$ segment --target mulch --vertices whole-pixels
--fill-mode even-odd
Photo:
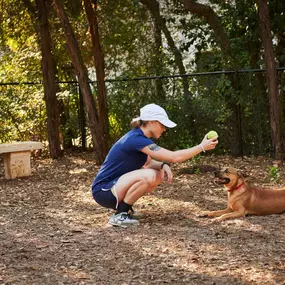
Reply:
[[[233,158],[226,156],[216,156],[204,155],[194,161],[172,166],[175,178],[171,185],[162,184],[152,193],[143,197],[136,203],[135,208],[143,214],[140,225],[125,229],[108,226],[108,220],[111,212],[97,205],[92,198],[90,186],[98,170],[93,153],[85,153],[70,153],[57,160],[42,157],[32,158],[32,173],[30,177],[8,180],[4,179],[4,169],[0,168],[0,285],[23,285],[88,284],[92,285],[187,284],[211,285],[246,284],[285,284],[285,215],[253,216],[230,220],[219,223],[212,223],[211,219],[198,217],[199,213],[206,210],[214,210],[226,207],[227,195],[222,187],[213,183],[213,170],[218,166],[231,166],[239,168],[248,175],[247,181],[253,185],[276,187],[285,185],[284,168],[281,164],[278,174],[272,172],[272,161],[265,157],[255,157]]]

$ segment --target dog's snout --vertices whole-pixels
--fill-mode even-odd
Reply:
[[[218,171],[214,171],[215,178],[216,177],[218,177]]]

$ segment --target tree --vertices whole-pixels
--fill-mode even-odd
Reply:
[[[96,71],[97,89],[98,106],[99,116],[99,121],[101,122],[102,130],[101,130],[103,137],[103,141],[108,142],[102,145],[106,149],[102,149],[103,153],[107,153],[108,149],[109,136],[108,133],[108,118],[107,103],[105,83],[105,70],[104,57],[101,46],[99,32],[97,16],[97,1],[95,0],[93,4],[91,0],[84,0],[84,5],[88,20],[89,24],[89,31],[91,36],[93,57],[94,59],[94,63]]]
[[[48,4],[46,0],[36,0],[36,3],[38,12],[39,28],[40,40],[40,44],[42,55],[42,68],[44,91],[44,97],[46,105],[47,115],[47,128],[48,134],[49,148],[50,154],[52,158],[57,158],[63,154],[60,147],[59,130],[59,119],[58,104],[56,96],[56,87],[54,71],[54,67],[51,49],[51,39],[49,31],[48,16]]]
[[[219,18],[216,14],[211,7],[203,4],[197,3],[196,0],[181,0],[181,1],[185,8],[191,12],[192,13],[204,18],[213,30],[217,41],[226,58],[231,57],[230,46],[230,42],[224,28],[221,23],[220,19]]]
[[[158,26],[163,32],[166,38],[168,44],[175,58],[175,62],[178,68],[181,75],[186,74],[186,71],[183,62],[182,55],[178,48],[176,46],[174,41],[168,28],[167,29],[166,21],[161,15],[159,9],[159,3],[155,0],[140,0],[143,5],[145,5],[150,12],[152,16],[155,20],[156,26]],[[183,77],[182,79],[183,85],[183,90],[185,98],[186,98],[190,95],[189,90],[189,86],[187,77]]]
[[[264,56],[266,68],[266,76],[268,88],[270,105],[270,119],[272,142],[274,153],[275,159],[280,159],[284,158],[283,146],[284,144],[284,137],[282,129],[282,115],[279,97],[278,94],[277,72],[276,68],[275,55],[272,40],[270,21],[268,5],[266,0],[255,0],[258,5],[258,12],[261,36],[264,48]]]
[[[88,82],[88,76],[87,71],[84,65],[80,50],[71,25],[66,14],[63,6],[60,0],[54,0],[55,8],[59,18],[60,18],[66,41],[69,53],[75,69],[78,79],[79,84],[82,94],[84,103],[88,117],[88,121],[93,143],[94,148],[96,155],[96,159],[98,163],[102,163],[107,153],[106,150],[108,149],[107,144],[108,142],[104,140],[104,135],[103,131],[102,124],[99,120],[99,116],[93,95],[90,86]]]

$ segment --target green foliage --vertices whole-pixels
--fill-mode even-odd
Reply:
[[[214,153],[225,153],[229,151],[232,137],[229,121],[232,114],[228,107],[230,101],[239,106],[245,154],[263,154],[272,151],[268,110],[269,106],[264,74],[203,75],[188,78],[191,96],[184,97],[181,78],[123,81],[137,77],[176,74],[178,69],[175,60],[162,32],[159,46],[154,21],[149,11],[138,0],[102,1],[98,0],[98,14],[101,42],[105,57],[105,70],[107,79],[115,78],[123,80],[107,82],[107,100],[109,113],[111,144],[130,129],[129,125],[132,118],[139,114],[139,110],[144,104],[157,103],[166,109],[171,119],[177,123],[177,127],[169,130],[159,139],[158,143],[170,149],[187,148],[199,143],[210,129],[215,129],[219,134],[219,145]],[[211,28],[204,18],[189,13],[179,1],[159,1],[161,15],[165,18],[166,24],[182,57],[187,72],[208,72],[232,68],[240,69],[251,68],[258,68],[263,65],[262,50],[256,11],[256,7],[253,2],[244,0],[230,1],[211,0],[209,3],[219,17],[229,39],[232,58],[226,60]],[[41,55],[38,44],[39,40],[34,25],[38,22],[21,2],[2,0],[2,7],[0,37],[0,82],[42,82],[41,67]],[[42,85],[22,85],[16,86],[0,86],[0,142],[24,139],[46,139],[45,110]],[[61,131],[65,140],[73,140],[79,138],[79,101],[78,90],[72,85],[58,84],[58,98],[60,102],[61,124]],[[83,58],[91,79],[96,79],[87,19],[81,2],[64,1],[82,53]],[[54,61],[57,80],[76,80],[76,76],[69,57],[61,25],[52,8],[49,17]],[[283,34],[284,6],[280,1],[275,0],[269,2],[272,19],[272,29],[279,65],[285,64],[285,46]],[[92,85],[95,97],[96,88]]]
[[[201,171],[199,167],[198,166],[195,170],[194,174],[198,175],[201,174]]]
[[[280,170],[278,166],[274,165],[270,167],[269,170],[269,174],[270,180],[274,182],[278,182],[280,179]]]
[[[199,164],[201,160],[201,155],[197,155],[191,158],[191,162],[193,162],[193,164]],[[200,172],[200,170],[198,167],[199,171],[198,169],[197,172]],[[196,170],[195,171],[196,173]]]
[[[0,143],[11,141],[24,140],[41,140],[46,139],[45,126],[45,108],[43,100],[43,89],[41,85],[29,85],[21,84],[21,82],[33,81],[37,81],[41,78],[40,65],[40,54],[37,48],[37,40],[35,35],[32,31],[32,26],[29,15],[23,7],[19,7],[16,3],[9,3],[4,1],[3,4],[7,6],[3,11],[3,24],[1,32],[0,51],[0,82],[17,82],[21,85],[12,86],[0,85]]]
[[[0,88],[1,97],[0,98],[0,143],[22,140],[42,140],[46,139],[45,126],[45,107],[42,98],[42,88],[39,89],[35,87],[20,86],[11,88],[6,86]]]
[[[72,144],[72,140],[77,139],[80,134],[79,129],[80,131],[79,125],[80,127],[78,111],[80,107],[79,98],[77,88],[71,85],[63,84],[59,87],[61,87],[61,92],[57,93],[57,95],[60,107],[60,124],[61,122],[60,130],[63,137],[63,141],[64,147],[71,147],[73,143]]]

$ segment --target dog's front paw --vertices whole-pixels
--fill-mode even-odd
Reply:
[[[221,222],[222,220],[223,222],[223,218],[219,217],[215,217],[215,218],[211,220],[212,225],[213,224],[217,224]]]
[[[197,215],[197,217],[201,218],[208,217],[209,216],[209,212],[207,211],[203,212],[202,212]]]

